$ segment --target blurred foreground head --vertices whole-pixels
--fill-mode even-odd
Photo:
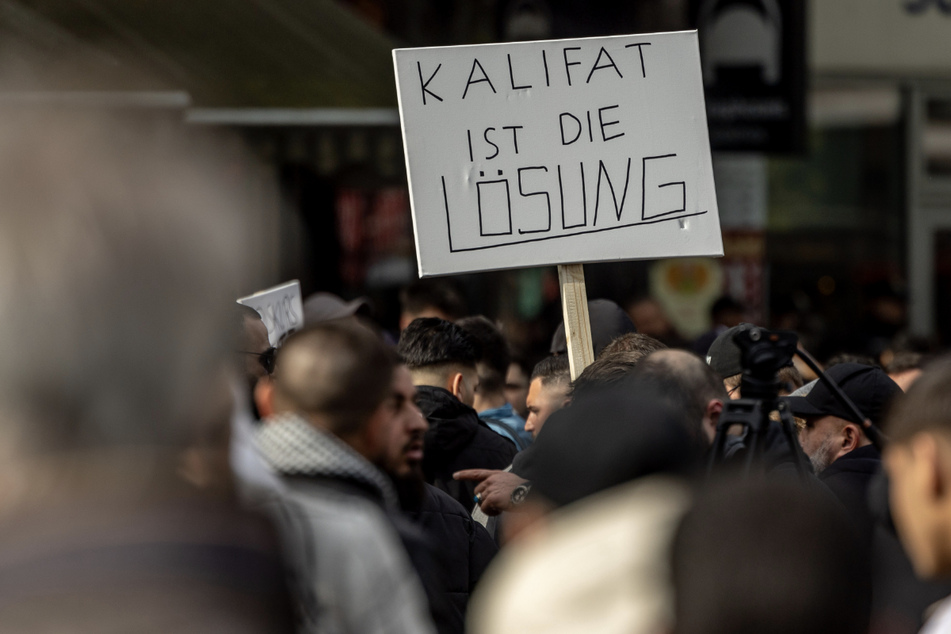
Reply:
[[[180,124],[156,117],[123,118],[119,113],[10,108],[0,120],[0,323],[0,399],[5,404],[0,419],[0,468],[17,474],[19,460],[113,448],[178,449],[201,433],[199,423],[228,412],[228,396],[221,370],[231,351],[230,313],[234,298],[249,285],[241,270],[247,259],[245,232],[248,207],[234,174],[241,158],[229,155],[227,164],[190,129],[187,142]]]
[[[731,480],[705,493],[683,520],[674,543],[673,562],[677,634],[724,634],[863,633],[868,631],[871,594],[865,557],[846,515],[828,499],[791,484]]]
[[[884,453],[885,467],[889,475],[891,509],[900,538],[919,576],[930,578],[951,575],[951,388],[951,358],[945,357],[928,366],[903,396],[897,397],[888,417],[886,431],[892,438]]]

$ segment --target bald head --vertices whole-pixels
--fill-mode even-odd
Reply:
[[[702,359],[692,353],[681,350],[668,349],[654,352],[637,365],[635,375],[640,379],[650,381],[655,384],[661,396],[672,400],[681,402],[687,407],[691,424],[697,426],[690,432],[701,437],[706,436],[708,440],[712,439],[710,431],[715,428],[716,420],[711,420],[712,413],[718,415],[723,402],[728,398],[722,381]],[[716,407],[711,408],[711,403],[718,403]]]
[[[372,331],[357,323],[337,321],[319,324],[298,332],[288,339],[279,353],[273,378],[273,412],[295,411],[317,422],[336,435],[344,436],[360,431],[389,393],[394,366],[394,358]]]

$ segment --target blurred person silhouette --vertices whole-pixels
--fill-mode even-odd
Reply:
[[[695,339],[691,345],[691,350],[702,357],[706,357],[709,349],[714,340],[727,329],[740,325],[744,320],[745,307],[739,302],[728,295],[723,295],[714,302],[710,309],[710,318],[711,328]]]
[[[292,565],[306,627],[310,632],[433,632],[421,583],[432,580],[432,565],[417,558],[415,573],[404,545],[418,544],[408,529],[398,534],[398,498],[393,484],[381,468],[403,476],[422,460],[424,420],[414,414],[405,385],[394,381],[395,360],[380,339],[366,327],[344,319],[312,325],[290,336],[280,350],[272,377],[258,382],[256,396],[264,423],[257,436],[262,455],[282,479],[283,486],[273,500],[274,514],[280,519],[289,561]],[[423,544],[419,550],[411,548],[409,555],[426,556]]]
[[[626,310],[638,332],[655,338],[669,347],[678,348],[686,346],[688,342],[681,337],[670,321],[660,303],[651,296],[642,296],[631,301],[626,305]]]
[[[236,378],[230,310],[240,288],[248,286],[248,203],[233,177],[235,167],[256,168],[232,148],[225,159],[220,146],[191,129],[189,135],[165,118],[33,107],[5,109],[0,134],[0,310],[5,328],[0,338],[0,386],[4,407],[0,431],[0,480],[0,627],[3,631],[288,632],[294,623],[272,526],[261,518],[236,507],[228,461],[231,378]]]
[[[480,342],[481,356],[477,362],[478,384],[473,404],[480,417],[494,431],[511,440],[520,451],[531,444],[532,436],[525,428],[525,420],[515,412],[513,407],[506,399],[504,388],[511,357],[506,340],[499,329],[485,317],[480,315],[467,317],[455,322]]]
[[[850,523],[832,500],[815,490],[802,488],[790,482],[751,480],[724,480],[702,492],[678,528],[672,551],[676,623],[672,631],[676,634],[797,634],[803,633],[864,634],[869,631],[871,593],[867,572],[869,561]]]
[[[679,518],[689,501],[689,479],[700,459],[685,431],[685,411],[655,399],[646,385],[625,381],[585,395],[551,416],[537,440],[532,489],[518,516],[533,516],[532,524],[503,549],[476,593],[470,607],[470,631],[476,634],[554,632],[645,633],[663,631],[671,624],[672,604],[667,551]]]
[[[455,321],[465,316],[467,312],[464,297],[452,282],[442,279],[421,279],[400,289],[399,296],[401,311],[399,323],[399,328],[401,332],[416,318],[435,317],[449,321]]]
[[[918,576],[928,580],[946,580],[951,574],[951,389],[951,359],[944,357],[930,365],[903,396],[898,397],[888,417],[886,428],[891,440],[884,454],[885,467],[889,478],[891,510],[899,536]],[[951,630],[951,599],[945,599],[935,610],[921,631],[927,634],[937,634]]]
[[[923,370],[927,357],[921,353],[909,351],[899,351],[892,356],[891,360],[887,366],[886,371],[891,379],[896,382],[903,391],[907,392],[909,387],[919,378]]]
[[[416,319],[402,332],[397,350],[402,360],[410,370],[417,390],[417,403],[430,425],[426,433],[423,466],[426,481],[447,492],[466,508],[470,509],[475,497],[473,482],[453,480],[453,473],[465,469],[503,469],[510,464],[517,451],[513,442],[491,430],[472,407],[478,384],[477,361],[480,357],[479,342],[457,324],[434,317]]]
[[[629,316],[613,301],[606,299],[588,300],[589,318],[593,349],[596,359],[600,354],[602,349],[619,336],[637,331]],[[564,323],[560,322],[551,338],[550,353],[558,355],[567,353],[567,342]]]
[[[513,356],[506,373],[504,391],[506,401],[510,403],[518,415],[525,419],[528,415],[526,402],[531,374],[533,367],[525,357],[517,354]]]

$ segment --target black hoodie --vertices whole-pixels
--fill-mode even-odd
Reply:
[[[426,481],[449,494],[468,510],[473,508],[475,482],[454,481],[451,476],[454,472],[465,469],[504,469],[510,465],[517,450],[512,442],[490,429],[478,416],[475,410],[460,401],[445,389],[432,386],[417,386],[418,395],[417,403],[430,426],[424,437],[424,450],[423,469]]]

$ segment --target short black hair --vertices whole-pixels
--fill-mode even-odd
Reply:
[[[495,393],[500,391],[504,388],[506,376],[511,359],[508,344],[501,332],[489,319],[482,315],[466,317],[455,322],[480,342],[481,354],[479,361],[484,367],[480,370],[479,383],[480,390],[490,393]]]
[[[400,304],[403,311],[417,314],[428,307],[435,307],[452,320],[459,319],[467,313],[463,296],[453,283],[443,279],[423,279],[412,283],[402,288],[399,293]]]
[[[441,365],[456,364],[474,368],[481,355],[481,351],[478,341],[461,326],[436,317],[416,318],[401,334],[397,350],[400,357],[410,370]]]
[[[530,382],[537,378],[541,380],[541,385],[546,387],[558,383],[570,383],[570,367],[569,358],[565,355],[553,355],[543,359],[535,365],[530,377]]]

